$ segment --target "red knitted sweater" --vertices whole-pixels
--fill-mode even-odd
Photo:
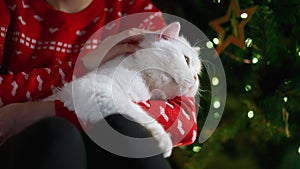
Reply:
[[[10,103],[19,102],[36,101],[52,94],[54,90],[65,82],[72,80],[74,65],[80,51],[85,47],[89,46],[92,48],[101,42],[96,39],[87,41],[93,33],[108,23],[125,15],[141,12],[160,12],[149,0],[95,0],[85,9],[77,13],[70,14],[55,10],[44,0],[37,1],[31,0],[0,0],[0,63],[1,67],[0,76],[0,107]],[[177,97],[166,102],[153,100],[139,104],[163,125],[166,130],[172,137],[174,146],[191,144],[195,140],[197,133],[196,112],[193,98]],[[74,112],[68,111],[61,102],[55,100],[56,115],[66,118],[80,128],[80,124]],[[151,20],[148,29],[155,30],[162,28],[164,26],[164,22],[162,18],[157,16]],[[135,25],[130,25],[130,27],[140,27],[145,20],[137,20]],[[107,29],[117,32],[117,26],[113,27]],[[86,42],[91,44],[85,46]]]

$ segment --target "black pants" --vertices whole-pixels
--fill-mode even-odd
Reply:
[[[0,169],[21,169],[25,168],[36,169],[98,169],[107,168],[112,169],[119,168],[142,169],[169,169],[171,168],[167,160],[162,157],[162,155],[158,155],[145,158],[129,158],[116,155],[105,150],[100,147],[95,143],[86,135],[80,133],[69,121],[55,117],[42,120],[24,130],[19,134],[13,137],[0,147]],[[119,115],[113,115],[106,119],[111,126],[120,132],[130,136],[141,137],[145,137],[149,136],[148,132],[140,125],[129,120]],[[122,144],[126,147],[128,143],[124,140]],[[157,148],[155,144],[152,148]]]

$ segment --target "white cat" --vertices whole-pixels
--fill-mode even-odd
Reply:
[[[151,117],[139,106],[135,103],[149,100],[150,99],[170,99],[176,96],[183,96],[194,97],[197,92],[199,84],[198,75],[200,73],[201,63],[198,57],[199,53],[199,48],[193,48],[183,36],[179,36],[181,26],[178,21],[167,25],[164,29],[150,34],[146,34],[143,40],[140,44],[141,49],[132,54],[125,56],[120,56],[103,64],[96,70],[84,76],[64,85],[64,87],[51,98],[61,100],[69,110],[76,110],[76,113],[80,120],[86,123],[94,123],[107,116],[112,114],[119,113],[127,115],[150,131],[153,136],[158,142],[160,147],[164,153],[165,158],[170,156],[172,151],[172,142],[170,137],[159,123]]]

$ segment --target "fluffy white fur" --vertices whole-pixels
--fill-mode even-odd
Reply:
[[[64,85],[62,89],[50,98],[53,99],[60,99],[69,110],[76,110],[76,113],[80,120],[86,123],[94,123],[109,115],[117,113],[126,114],[149,130],[158,142],[160,147],[164,153],[165,158],[170,156],[172,151],[172,142],[170,137],[159,123],[151,117],[135,103],[152,99],[170,99],[179,95],[192,97],[196,95],[199,85],[198,74],[201,68],[201,64],[198,57],[199,51],[191,46],[183,36],[179,36],[180,26],[179,22],[175,22],[170,24],[163,29],[152,34],[146,34],[144,40],[140,43],[141,49],[134,53],[127,56],[120,56],[107,62],[96,70],[82,77]]]

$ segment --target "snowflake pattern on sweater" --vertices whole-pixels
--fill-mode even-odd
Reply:
[[[0,72],[0,107],[11,103],[18,102],[37,101],[50,95],[58,89],[64,82],[68,82],[72,80],[74,66],[79,53],[83,50],[90,50],[94,49],[101,43],[101,39],[89,39],[93,33],[105,25],[104,30],[109,31],[111,34],[119,32],[119,25],[110,22],[127,15],[140,12],[153,12],[150,18],[136,19],[136,25],[128,25],[128,27],[134,27],[152,30],[156,30],[161,28],[165,25],[158,9],[149,0],[95,0],[85,9],[77,13],[71,14],[58,11],[54,9],[44,0],[37,2],[33,0],[0,0],[0,9],[2,14],[0,16],[0,63],[1,67]],[[180,145],[191,144],[195,140],[197,133],[197,127],[194,101],[189,98],[176,98],[167,102],[161,101],[151,101],[139,104],[160,122],[172,137],[174,145]],[[61,116],[71,121],[80,128],[80,124],[74,112],[68,111],[61,102],[55,100],[56,112],[57,116]]]

